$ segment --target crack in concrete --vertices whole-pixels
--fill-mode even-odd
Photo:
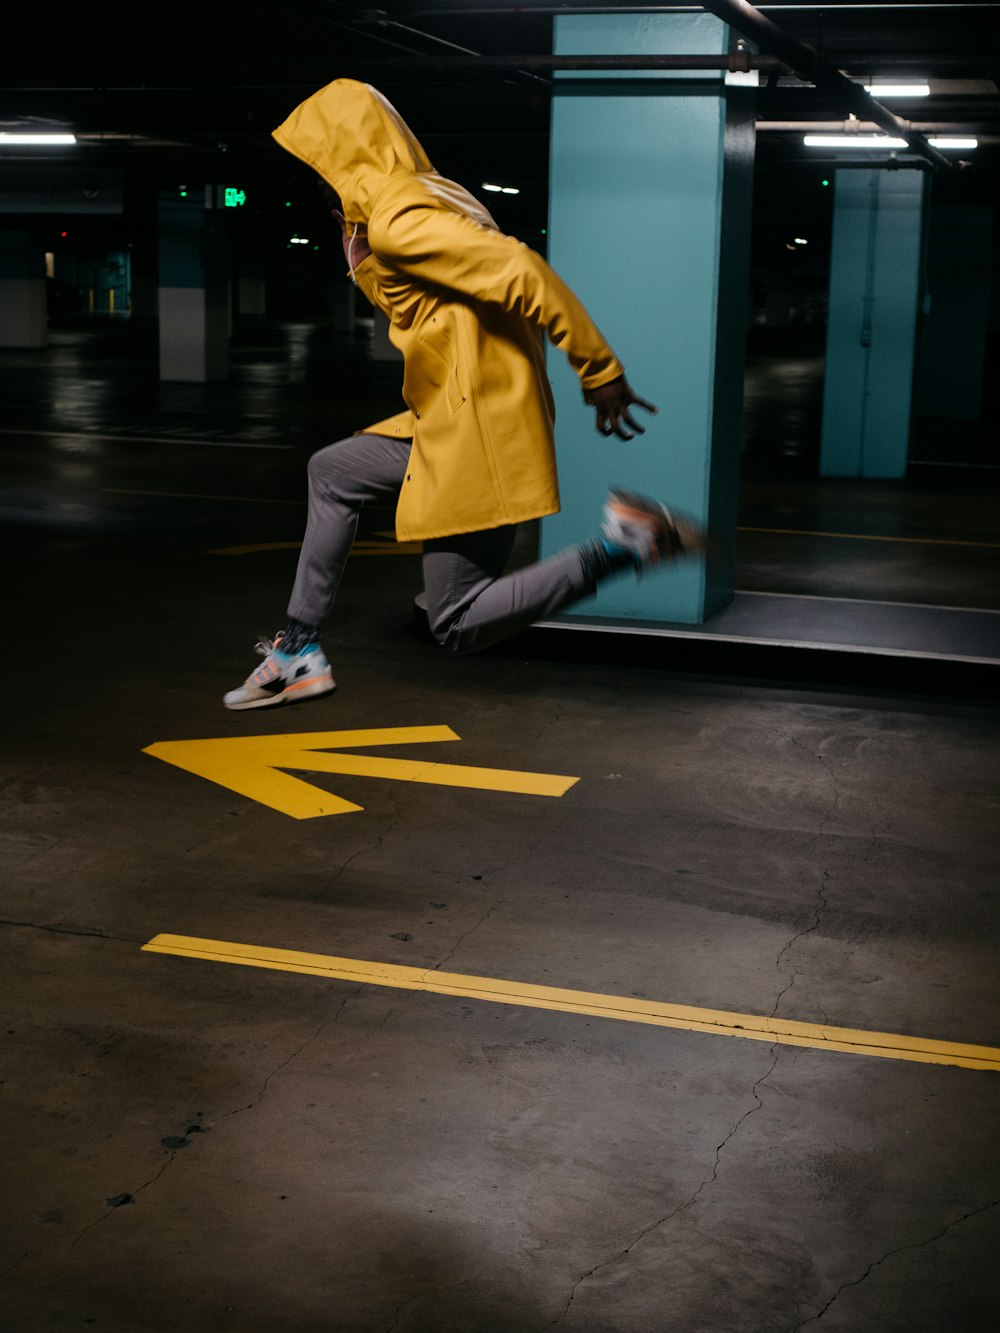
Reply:
[[[333,876],[313,898],[313,902],[320,902],[329,892],[348,868],[359,858],[377,850],[381,847],[385,839],[398,825],[401,819],[401,814],[398,803],[390,796],[390,800],[395,808],[395,817],[377,836],[376,841],[370,845],[360,849],[347,858]]]
[[[337,1022],[348,1002],[360,992],[361,987],[359,986],[343,997],[332,1017],[323,1020],[311,1035],[281,1061],[266,1075],[254,1102],[237,1108],[208,1122],[209,1126],[213,1126],[227,1119],[253,1109],[261,1104],[271,1081],[304,1050],[315,1041],[324,1030]]]
[[[775,961],[775,968],[780,971],[783,957],[801,940],[819,929],[823,916],[829,906],[829,901],[826,891],[833,875],[829,868],[823,868],[817,892],[818,901],[812,923],[794,935],[780,950]],[[821,753],[816,756],[832,783],[833,795],[832,802],[821,818],[817,832],[817,839],[823,838],[839,807],[841,794],[839,781],[836,773],[829,765]],[[778,993],[770,1018],[776,1017],[781,1001],[794,985],[797,978],[797,970],[790,964],[788,981]],[[866,855],[866,860],[871,853],[875,837],[873,825]],[[793,735],[792,745],[803,750],[808,748]]]
[[[816,908],[813,922],[793,936],[780,950],[775,961],[775,968],[780,971],[784,955],[793,948],[795,944],[819,928],[823,915],[830,903],[826,895],[826,887],[831,877],[831,872],[825,868],[822,872],[822,878],[817,890],[819,902]],[[789,967],[790,974],[789,979],[778,993],[770,1017],[776,1017],[782,1000],[795,983],[798,974],[791,963]]]
[[[64,934],[103,939],[137,945],[141,945],[147,941],[112,935],[98,929],[85,929],[7,919],[0,919],[0,926],[5,926],[27,928],[43,932]]]
[[[425,975],[440,969],[453,957],[463,942],[480,929],[494,912],[504,905],[505,899],[501,898],[489,908],[478,921],[456,940],[448,954],[432,967],[426,970]]]
[[[0,1279],[5,1278],[29,1258],[41,1253],[59,1243],[63,1238],[57,1237],[34,1250],[26,1251],[16,1262],[7,1269],[0,1273]],[[114,1213],[118,1211],[118,1205],[110,1208],[97,1219],[83,1227],[79,1232],[68,1244],[67,1249],[71,1249],[82,1240],[85,1235],[101,1224]],[[157,1182],[179,1153],[174,1150],[156,1174],[143,1184],[129,1193],[132,1199]]]
[[[171,1164],[179,1155],[177,1151],[172,1151],[157,1173],[142,1185],[129,1192],[133,1199],[160,1179]],[[82,1229],[69,1245],[68,1249],[74,1248],[76,1244],[80,1242],[86,1234],[104,1222],[109,1217],[120,1209],[116,1206],[109,1208],[103,1215]]]
[[[442,1293],[454,1290],[466,1284],[463,1278],[460,1282],[453,1283],[439,1289],[432,1285],[422,1289],[413,1295],[407,1298],[397,1306],[393,1316],[393,1322],[385,1331],[385,1333],[394,1333],[399,1325],[405,1309],[430,1292],[438,1290]]]
[[[548,729],[558,724],[570,709],[564,707],[555,717],[543,723],[534,737],[529,743],[531,748],[537,748],[541,738]]]
[[[566,1317],[581,1286],[597,1273],[623,1260],[647,1236],[692,1207],[704,1192],[716,1182],[724,1150],[748,1118],[761,1110],[764,1105],[759,1090],[773,1073],[778,1061],[779,1047],[773,1044],[770,1048],[771,1062],[769,1068],[752,1084],[751,1093],[756,1104],[742,1114],[716,1149],[711,1175],[704,1179],[688,1200],[657,1221],[646,1227],[616,1256],[597,1265],[582,1276],[576,1283],[562,1312],[545,1329],[551,1329]],[[775,966],[780,972],[784,956],[801,940],[818,929],[829,903],[826,890],[832,876],[829,869],[824,868],[817,891],[819,900],[811,923],[793,936],[780,950],[775,961]],[[817,838],[823,837],[839,806],[841,794],[836,774],[821,755],[817,756],[832,782],[833,791],[832,802],[820,821]],[[791,967],[788,982],[778,991],[770,1017],[776,1016],[782,1000],[795,983],[797,972]],[[802,742],[792,737],[793,746],[806,749]]]
[[[491,916],[505,904],[505,898],[501,898],[491,905],[479,920],[455,941],[448,953],[432,967],[427,969],[424,975],[439,970],[456,954],[462,943],[482,927]],[[490,879],[502,874],[512,866],[531,860],[542,840],[540,837],[535,840],[524,854],[500,865],[489,872]]]
[[[896,1247],[868,1265],[861,1276],[841,1284],[822,1308],[815,1314],[802,1321],[795,1326],[793,1333],[797,1333],[807,1325],[821,1320],[834,1304],[843,1292],[864,1282],[876,1268],[896,1255],[906,1251],[920,1249],[932,1244],[943,1238],[949,1231],[967,1221],[1000,1206],[1000,1199],[984,1205],[967,1213],[944,1226],[940,1231],[925,1239]]]
[[[704,1179],[689,1199],[661,1218],[642,1229],[639,1233],[626,1247],[613,1257],[596,1265],[579,1279],[574,1285],[564,1308],[556,1318],[544,1327],[543,1331],[553,1328],[566,1317],[582,1285],[597,1273],[624,1260],[637,1245],[653,1232],[664,1226],[682,1213],[693,1207],[705,1190],[711,1187],[717,1180],[723,1151],[747,1120],[762,1109],[763,1101],[758,1091],[775,1070],[780,1050],[773,1045],[770,1049],[771,1061],[770,1067],[752,1084],[751,1093],[756,1103],[740,1116],[715,1150],[715,1157],[711,1174]]]

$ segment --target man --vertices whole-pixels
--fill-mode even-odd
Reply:
[[[394,108],[369,85],[341,78],[311,96],[273,134],[278,143],[317,171],[337,198],[349,275],[370,301],[390,318],[390,337],[403,354],[406,411],[319,451],[309,462],[309,516],[284,630],[272,644],[257,645],[265,660],[224,702],[229,709],[261,708],[322,696],[334,690],[333,672],[318,642],[356,532],[360,509],[366,501],[396,499],[396,538],[423,541],[423,568],[431,633],[454,652],[482,648],[593,592],[599,581],[625,569],[640,570],[703,548],[703,535],[695,525],[646,498],[614,490],[605,505],[601,533],[592,541],[505,576],[517,524],[557,512],[559,505],[553,438],[554,406],[544,364],[543,333],[565,353],[580,379],[585,401],[595,408],[597,430],[626,440],[644,429],[632,418],[632,406],[658,410],[632,392],[622,367],[575,295],[534,251],[500,232],[486,209],[465,188],[440,176]]]

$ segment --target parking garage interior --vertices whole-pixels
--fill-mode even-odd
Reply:
[[[0,85],[0,526],[12,662],[3,723],[4,1218],[0,1231],[0,1333],[100,1329],[123,1333],[533,1333],[552,1328],[600,1333],[980,1333],[998,1319],[998,707],[1000,656],[998,221],[1000,6],[936,4],[617,5],[254,3],[61,14],[43,41],[17,51]],[[727,550],[721,602],[688,615],[672,569],[616,584],[616,605],[583,603],[477,655],[447,656],[426,633],[419,543],[396,542],[393,508],[368,505],[324,641],[337,692],[301,706],[231,714],[220,700],[254,666],[253,642],[279,631],[302,537],[309,455],[401,407],[402,361],[355,290],[312,173],[276,147],[270,132],[308,94],[338,76],[370,82],[390,97],[444,174],[486,202],[501,228],[551,259],[596,316],[661,410],[641,442],[603,441],[556,380],[564,523],[593,524],[576,473],[629,485],[646,470],[683,490],[688,366],[667,354],[689,314],[666,297],[687,260],[665,223],[639,257],[623,239],[694,191],[679,174],[648,190],[629,159],[576,158],[574,190],[621,202],[591,222],[607,240],[600,271],[575,265],[565,163],[579,149],[556,107],[591,97],[612,117],[618,95],[738,100],[755,132],[742,214],[722,191],[722,283],[705,274],[735,407],[707,431],[705,504]],[[185,207],[223,295],[197,329],[169,324],[163,231]],[[849,109],[835,73],[905,124],[904,147],[857,148],[888,129]],[[707,24],[724,57],[696,77],[675,53],[688,23]],[[846,202],[863,178],[874,200],[859,288],[847,271],[860,243]],[[860,304],[867,379],[859,390],[837,319],[848,298]],[[846,465],[837,440],[861,396],[884,413]],[[876,229],[905,206],[917,258],[908,287],[891,267],[904,233]],[[873,360],[907,317],[913,346],[898,384]],[[548,519],[522,528],[513,559],[527,564],[561,538]],[[590,22],[608,24],[603,68],[565,51]],[[663,308],[663,343],[643,329],[642,301]],[[10,142],[44,132],[74,134],[71,146]],[[654,176],[672,144],[641,141]],[[844,142],[808,147],[810,127]],[[878,98],[889,82],[928,89]]]

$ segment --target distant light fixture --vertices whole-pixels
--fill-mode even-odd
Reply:
[[[518,195],[521,191],[517,188],[513,187],[502,187],[502,193],[510,195]]]
[[[482,183],[482,189],[488,192],[502,192],[503,187],[499,185],[490,183]]]
[[[804,246],[808,244],[808,240],[805,238],[799,237],[794,238],[794,243],[799,246]]]
[[[290,238],[290,244],[309,245],[309,239],[300,237],[296,235]]]
[[[866,84],[864,89],[876,98],[926,97],[930,95],[930,88],[929,83],[923,82],[916,83],[878,84]]]
[[[77,143],[76,136],[70,133],[16,133],[0,132],[0,147],[11,145],[22,146],[62,146],[71,145]]]
[[[909,147],[904,139],[881,135],[840,134],[834,135],[808,134],[803,137],[803,144],[808,147],[873,150],[886,149],[904,149]],[[928,139],[929,144],[938,149],[974,149],[978,147],[978,139],[970,137],[942,137],[936,136]]]

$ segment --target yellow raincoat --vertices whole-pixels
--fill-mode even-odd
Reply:
[[[409,411],[367,428],[367,432],[413,439],[410,463],[397,506],[396,525],[398,540],[420,540],[492,528],[553,514],[559,506],[553,438],[554,406],[544,364],[543,332],[566,353],[585,390],[603,386],[624,372],[576,296],[533,250],[500,232],[488,212],[465,188],[440,176],[394,108],[370,85],[340,78],[309,98],[273,133],[278,143],[317,171],[339,195],[347,222],[365,230],[372,253],[353,271],[358,287],[390,318],[390,337],[404,357],[403,397]]]

